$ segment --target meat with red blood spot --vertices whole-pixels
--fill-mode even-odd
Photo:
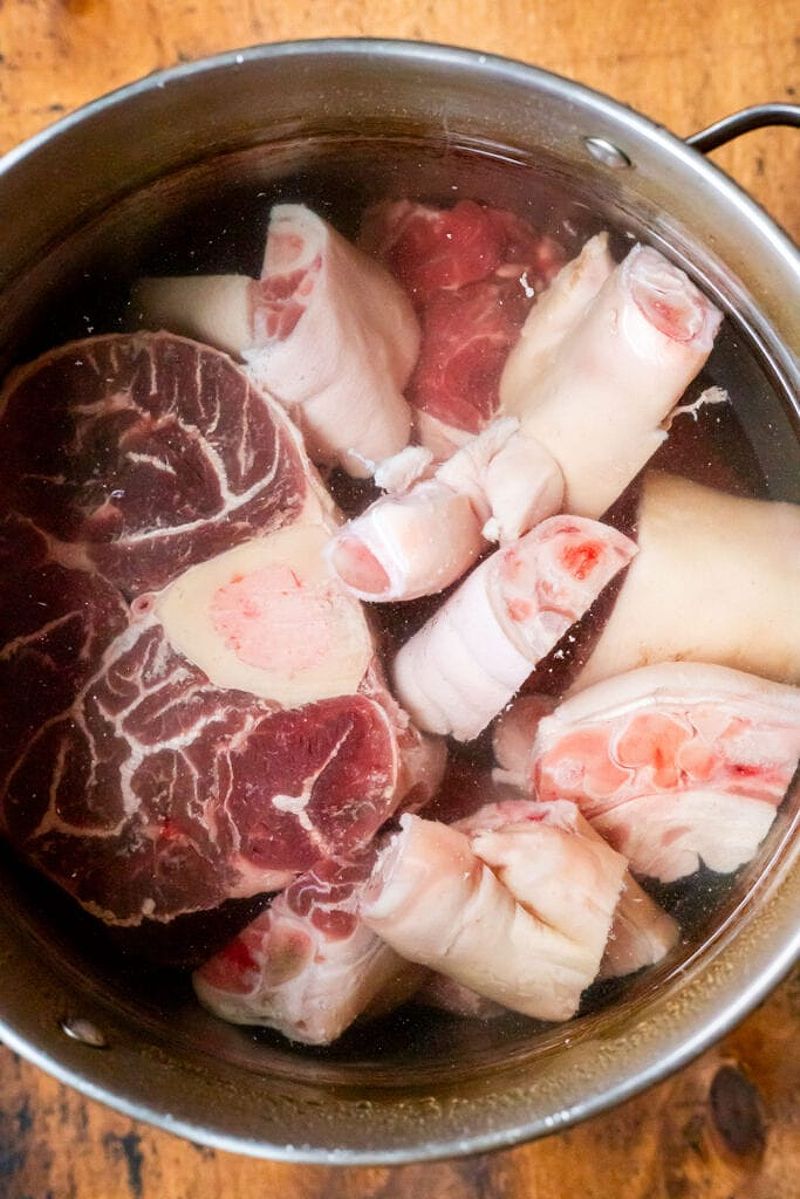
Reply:
[[[562,555],[562,560],[565,567],[575,578],[582,580],[586,578],[595,567],[603,551],[603,546],[597,542],[583,542],[576,545],[567,545]]]
[[[515,214],[466,199],[445,210],[402,201],[380,205],[367,213],[362,229],[362,245],[383,260],[406,289],[422,317],[422,343],[419,358],[406,395],[413,405],[451,427],[473,433],[482,430],[499,406],[499,383],[503,367],[536,295],[558,272],[566,259],[562,247]]]

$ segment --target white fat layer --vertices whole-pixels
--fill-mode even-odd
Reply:
[[[732,710],[739,710],[753,720],[800,720],[800,689],[726,667],[698,662],[663,662],[614,676],[576,693],[560,705],[552,715],[540,722],[539,733],[543,740],[550,738],[551,730],[573,727],[600,719],[607,721],[621,720],[643,710],[673,706],[688,710],[697,705],[723,704]]]
[[[253,345],[250,293],[256,281],[241,275],[196,276],[143,278],[134,287],[131,301],[134,314],[145,327],[156,330],[163,328],[175,333],[191,337],[239,358]]]
[[[377,465],[373,477],[376,486],[389,493],[402,493],[408,491],[411,487],[429,474],[433,463],[433,454],[423,446],[409,445],[398,453],[384,460]]]
[[[474,434],[466,430],[450,425],[421,409],[414,409],[414,426],[420,443],[430,451],[435,461],[442,462],[448,459],[459,449],[471,440]]]
[[[323,552],[330,533],[323,525],[296,524],[244,544],[188,570],[158,596],[157,613],[172,647],[201,669],[216,686],[240,690],[290,707],[334,696],[356,693],[373,656],[371,637],[360,605],[343,591],[325,563]],[[211,607],[217,591],[235,578],[281,564],[293,571],[304,596],[313,599],[313,615],[328,629],[324,655],[294,671],[276,670],[242,661],[215,625]],[[302,620],[308,618],[309,608],[305,600],[299,609],[300,619],[297,629],[272,629],[266,619],[262,633],[266,645],[271,638],[304,637]]]
[[[610,617],[575,687],[580,689],[634,668],[671,659],[716,663],[788,683],[800,683],[800,620],[797,615],[800,592],[800,505],[735,497],[674,476],[651,471],[646,478],[637,520],[639,552],[624,582]]]
[[[551,365],[565,337],[577,327],[586,310],[614,269],[614,262],[608,250],[608,234],[604,232],[593,237],[587,242],[578,256],[566,264],[530,311],[516,343],[508,357],[500,381],[501,409],[510,412],[523,412],[532,383]]]
[[[670,883],[696,872],[701,863],[717,873],[729,873],[752,859],[775,819],[777,807],[747,796],[702,790],[672,793],[638,796],[593,819],[593,825],[615,848],[629,860],[631,869],[638,874],[653,877],[664,883]]]
[[[621,977],[661,961],[677,943],[679,936],[679,927],[676,921],[655,902],[627,872],[622,893],[615,913],[614,922],[605,950],[599,974],[600,978]]]

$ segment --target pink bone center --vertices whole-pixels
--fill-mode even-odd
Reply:
[[[689,342],[700,333],[703,327],[708,306],[707,301],[678,269],[654,252],[644,249],[639,255],[631,274],[631,293],[636,304],[647,320],[660,332],[674,341],[683,343]]]
[[[332,565],[345,584],[359,591],[369,594],[381,594],[388,590],[390,583],[389,576],[377,558],[361,539],[350,535],[343,535],[337,539],[332,554]]]
[[[211,600],[210,613],[214,628],[231,652],[248,665],[277,673],[294,674],[319,665],[324,660],[329,648],[332,596],[329,584],[313,586],[303,583],[301,576],[287,564],[278,562],[246,574],[237,574],[216,590]]]

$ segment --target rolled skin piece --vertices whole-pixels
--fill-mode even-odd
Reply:
[[[354,1020],[371,1009],[385,1011],[409,997],[421,983],[425,971],[402,958],[362,923],[356,911],[374,856],[369,853],[353,860],[335,859],[322,862],[295,880],[237,937],[193,974],[194,990],[203,1004],[214,1014],[231,1023],[275,1028],[293,1041],[325,1045],[339,1037]]]
[[[680,270],[653,248],[636,245],[591,298],[591,291],[605,269],[604,247],[588,245],[581,260],[564,268],[569,275],[563,288],[555,281],[548,306],[543,302],[531,309],[516,355],[508,361],[500,385],[500,412],[517,416],[525,429],[548,449],[561,467],[566,484],[565,510],[581,515],[599,518],[612,504],[666,438],[665,420],[709,356],[722,315]],[[535,326],[541,320],[545,326],[538,335]],[[579,312],[584,296],[590,299]]]
[[[797,612],[800,593],[800,505],[736,497],[666,473],[651,471],[645,476],[637,517],[638,556],[623,582],[612,613],[572,690],[581,690],[614,675],[658,661],[687,660],[716,663],[785,683],[800,683],[800,619]]]
[[[544,1020],[565,1020],[575,1014],[582,990],[586,987],[587,955],[582,948],[525,909],[473,852],[468,838],[456,829],[409,814],[401,817],[399,832],[392,837],[379,857],[361,903],[362,920],[403,957],[429,967],[505,1007]]]
[[[394,661],[393,678],[398,699],[420,728],[466,741],[478,735],[513,697],[538,661],[546,655],[575,621],[585,613],[609,581],[629,562],[637,550],[634,543],[611,527],[576,517],[556,516],[542,522],[529,533],[484,560],[400,650]]]
[[[505,542],[519,536],[559,509],[563,493],[562,473],[548,452],[521,432],[515,419],[500,420],[469,442],[431,475],[424,476],[399,493],[383,496],[339,530],[328,551],[330,563],[345,587],[361,599],[375,601],[408,600],[437,593],[461,577],[477,560],[491,538]]]
[[[271,212],[262,277],[257,281],[239,275],[141,280],[134,292],[132,304],[146,326],[166,327],[186,333],[244,359],[251,379],[288,409],[304,434],[310,456],[317,465],[338,465],[355,477],[369,477],[377,462],[398,452],[408,443],[412,414],[402,394],[418,357],[420,331],[409,299],[385,268],[349,243],[334,228],[303,205],[276,205]]]
[[[575,801],[596,830],[630,861],[632,870],[668,883],[695,872],[702,861],[712,870],[726,874],[751,859],[769,829],[794,774],[800,755],[800,690],[718,666],[696,663],[661,663],[609,679],[567,700],[539,724],[531,758],[531,784],[538,799],[566,798]]]

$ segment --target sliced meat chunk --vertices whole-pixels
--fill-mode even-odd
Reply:
[[[223,354],[167,334],[105,335],[57,348],[11,375],[5,386],[0,429],[5,465],[0,487],[0,504],[28,519],[49,541],[49,552],[65,566],[95,569],[128,596],[160,588],[188,567],[256,536],[318,513],[323,502],[320,484],[311,474],[296,431],[272,402],[265,398]],[[48,427],[48,437],[33,436],[32,412],[36,428]]]
[[[386,264],[406,289],[420,314],[422,337],[420,356],[406,395],[415,409],[418,436],[442,460],[490,422],[499,404],[499,384],[503,366],[536,295],[545,288],[564,263],[563,248],[512,212],[465,200],[445,209],[406,201],[386,202],[366,212],[360,242]]]
[[[11,469],[0,482],[1,680],[0,827],[12,844],[90,910],[114,925],[162,921],[282,887],[322,857],[354,851],[369,841],[408,791],[424,797],[435,780],[437,748],[424,741],[391,699],[378,673],[375,647],[358,603],[326,571],[321,554],[337,516],[287,416],[223,355],[170,334],[98,337],[51,352],[11,377],[4,392],[0,428]],[[49,437],[35,435],[44,421]]]

